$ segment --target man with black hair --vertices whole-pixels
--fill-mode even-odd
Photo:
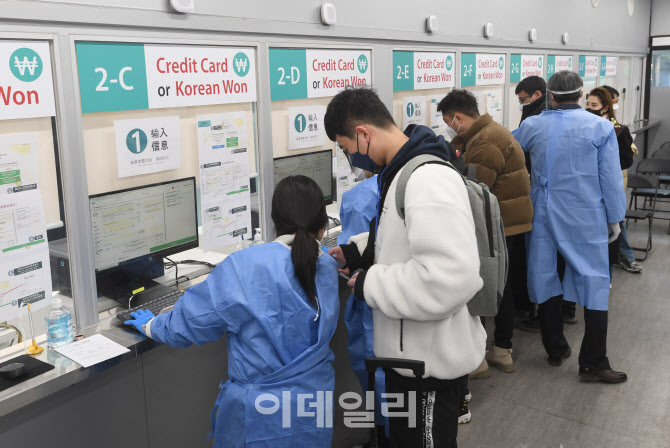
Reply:
[[[510,263],[506,285],[495,321],[494,343],[481,365],[471,373],[470,378],[485,378],[489,375],[487,362],[508,373],[515,369],[511,354],[514,322],[515,297],[526,294],[526,276],[525,263],[520,262],[525,259],[525,233],[531,230],[533,211],[529,194],[530,182],[523,151],[508,129],[496,122],[487,114],[479,116],[477,101],[473,94],[465,90],[454,89],[436,107],[442,113],[445,123],[458,134],[451,142],[455,148],[463,153],[465,164],[476,170],[476,179],[487,185],[492,193],[497,197],[504,227]]]
[[[389,369],[386,373],[387,392],[403,395],[404,406],[389,417],[391,447],[414,447],[419,432],[436,447],[456,447],[459,416],[468,410],[464,401],[468,373],[476,368],[484,357],[486,335],[479,319],[470,315],[466,304],[482,287],[474,222],[464,181],[454,169],[440,163],[428,163],[418,167],[409,178],[404,195],[405,220],[398,213],[396,207],[396,191],[400,174],[408,162],[419,155],[429,154],[446,161],[449,157],[448,145],[442,136],[437,136],[428,127],[411,125],[404,132],[397,128],[389,112],[375,92],[367,88],[348,88],[336,95],[328,106],[324,120],[327,136],[338,143],[353,165],[371,171],[378,167],[384,167],[379,176],[380,192],[377,217],[371,223],[369,233],[352,236],[347,244],[332,249],[330,253],[348,264],[345,273],[353,272],[349,284],[357,300],[365,300],[373,310],[374,332],[374,353],[379,357],[418,360],[425,362],[425,375],[422,381],[423,397],[418,397],[423,409],[415,409],[417,385],[411,371]],[[416,419],[415,425],[404,415],[397,412],[412,412]]]
[[[614,110],[618,110],[619,91],[613,87],[607,85],[601,86],[606,89],[610,94],[612,98],[613,108]]]
[[[551,107],[546,96],[546,82],[542,77],[536,76],[529,76],[521,81],[516,87],[515,92],[518,98],[522,111],[522,115],[520,123],[530,116],[538,115],[544,110]]]
[[[565,70],[554,74],[546,86],[554,109],[525,120],[514,134],[525,152],[530,154],[532,162],[532,180],[531,195],[535,212],[532,230],[527,237],[528,287],[531,300],[539,304],[543,344],[548,355],[548,364],[559,367],[572,353],[563,332],[562,300],[580,303],[584,308],[585,331],[579,356],[579,378],[615,383],[626,381],[626,373],[611,370],[606,349],[609,289],[610,282],[608,244],[618,238],[626,207],[616,133],[608,120],[583,110],[578,103],[583,93],[583,81],[577,73]]]

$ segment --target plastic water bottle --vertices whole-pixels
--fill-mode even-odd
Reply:
[[[72,322],[72,314],[64,307],[60,298],[53,298],[51,304],[52,304],[52,308],[45,318],[47,329],[47,344],[49,348],[59,347],[67,344],[73,341],[74,333]]]
[[[255,246],[260,245],[266,243],[262,240],[261,229],[256,227],[255,231],[253,241],[250,245],[251,246]]]

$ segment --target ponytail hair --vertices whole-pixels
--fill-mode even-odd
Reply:
[[[316,286],[315,282],[319,249],[319,245],[316,238],[320,231],[326,227],[328,220],[323,193],[315,181],[305,176],[289,176],[280,181],[275,189],[272,201],[272,217],[278,236],[289,234],[296,234],[290,251],[295,274],[312,305],[316,305]]]

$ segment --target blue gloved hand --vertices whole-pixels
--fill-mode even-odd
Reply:
[[[124,322],[125,325],[128,325],[133,327],[146,336],[143,330],[142,326],[156,316],[149,310],[139,310],[131,313],[130,316],[134,318],[133,320],[129,320]]]

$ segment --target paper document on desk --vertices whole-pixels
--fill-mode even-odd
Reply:
[[[55,349],[60,354],[76,362],[86,368],[107,360],[121,355],[130,352],[130,350],[116,343],[100,334],[97,334],[84,339]]]

